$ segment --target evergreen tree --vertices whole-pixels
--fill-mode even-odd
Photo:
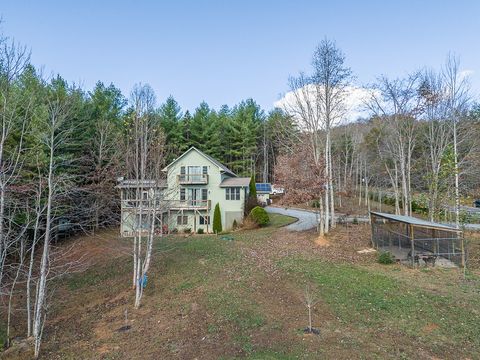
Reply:
[[[192,117],[189,111],[187,110],[184,115],[182,120],[180,124],[180,128],[182,136],[182,138],[179,146],[180,152],[181,153],[185,152],[187,150],[192,146],[191,135],[191,129]]]
[[[219,203],[217,203],[214,210],[213,225],[213,232],[217,234],[222,232],[222,225],[220,209]]]
[[[191,122],[190,129],[190,140],[191,146],[194,146],[200,150],[205,152],[205,141],[207,134],[208,121],[210,114],[211,110],[206,102],[202,102],[198,108],[196,109]]]
[[[169,96],[164,104],[161,105],[158,111],[160,118],[160,123],[166,138],[166,142],[168,150],[168,157],[167,162],[171,161],[179,155],[180,155],[182,146],[181,145],[183,138],[181,122],[182,116],[180,107],[176,101],[172,96]]]
[[[255,199],[257,194],[256,192],[256,188],[255,175],[252,175],[250,180],[249,187],[249,196],[251,197],[255,197]]]

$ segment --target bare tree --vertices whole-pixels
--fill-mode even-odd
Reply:
[[[43,240],[43,246],[39,272],[39,277],[36,289],[36,296],[34,308],[33,325],[33,334],[35,345],[35,357],[39,357],[46,315],[47,301],[47,282],[50,270],[50,259],[51,243],[55,225],[55,200],[62,188],[62,179],[57,175],[58,163],[57,154],[60,147],[64,145],[69,136],[71,129],[64,126],[69,113],[69,102],[62,90],[55,89],[51,91],[50,97],[47,104],[47,113],[41,125],[41,128],[37,129],[37,135],[47,153],[48,169],[45,176],[46,188],[46,201],[44,221],[45,225]]]
[[[411,178],[412,158],[416,143],[417,137],[417,122],[416,117],[422,112],[423,106],[423,99],[419,94],[421,83],[421,72],[416,72],[403,79],[399,79],[391,80],[383,76],[379,78],[377,83],[370,92],[370,97],[366,102],[367,107],[371,110],[374,115],[384,120],[384,131],[391,133],[385,140],[384,144],[389,155],[388,159],[393,162],[394,173],[395,177],[392,181],[392,183],[396,182],[396,176],[399,175],[401,184],[403,211],[405,215],[411,215]],[[387,169],[391,178],[391,169],[388,165]]]
[[[318,301],[314,295],[312,291],[308,285],[306,285],[304,293],[304,302],[306,307],[308,311],[308,324],[309,324],[307,329],[309,333],[313,333],[314,329],[312,325],[312,312],[314,307]]]
[[[29,62],[29,54],[25,48],[20,46],[14,42],[4,38],[0,38],[0,153],[0,290],[1,292],[4,266],[9,247],[15,243],[15,237],[9,238],[12,232],[8,231],[8,221],[6,211],[9,204],[9,198],[8,193],[10,185],[16,182],[23,164],[21,156],[24,150],[24,139],[30,118],[31,99],[18,96],[15,90],[15,84]]]
[[[161,216],[161,208],[165,205],[163,200],[164,194],[155,188],[148,188],[146,184],[152,181],[156,184],[160,183],[161,171],[164,164],[165,154],[164,137],[160,129],[157,117],[154,112],[155,96],[150,86],[146,85],[136,85],[132,93],[132,120],[127,155],[127,169],[137,185],[135,189],[137,202],[135,209],[135,226],[133,240],[133,256],[134,260],[133,283],[135,290],[135,309],[140,306],[144,285],[151,260],[157,215]]]
[[[332,228],[335,226],[334,193],[332,159],[331,129],[341,120],[347,110],[345,105],[347,93],[347,88],[352,79],[352,73],[350,68],[345,65],[345,57],[341,50],[337,47],[334,41],[324,39],[315,50],[312,63],[314,68],[313,81],[315,87],[316,103],[322,118],[326,137],[325,142],[325,169],[328,191],[325,192],[325,208],[327,213],[326,218],[330,216]],[[328,232],[328,220],[325,226]]]
[[[332,40],[325,39],[317,47],[312,58],[313,73],[309,76],[302,73],[296,78],[290,77],[289,82],[292,99],[287,101],[286,110],[298,123],[298,128],[308,134],[308,141],[313,152],[315,165],[320,164],[320,158],[323,158],[323,165],[325,166],[326,188],[319,202],[321,206],[321,216],[323,224],[320,228],[320,232],[328,233],[330,225],[335,226],[334,194],[332,156],[331,129],[340,122],[346,111],[345,103],[347,94],[347,89],[352,79],[351,69],[345,66],[345,56]]]
[[[470,99],[469,94],[469,84],[468,77],[461,74],[460,69],[460,63],[459,58],[452,54],[449,54],[443,69],[443,80],[446,88],[446,92],[448,117],[451,124],[453,136],[454,168],[454,185],[455,193],[454,197],[455,203],[455,219],[456,227],[459,228],[460,224],[460,168],[458,146],[459,148],[458,125],[459,120],[466,115]]]

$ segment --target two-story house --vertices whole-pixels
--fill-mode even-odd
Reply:
[[[154,225],[157,231],[168,229],[169,233],[173,230],[182,231],[189,230],[195,232],[202,228],[204,232],[212,232],[213,215],[215,206],[219,204],[223,229],[227,230],[232,228],[234,221],[240,224],[243,220],[245,203],[248,196],[250,178],[239,177],[224,165],[194,147],[192,147],[163,169],[166,174],[166,182],[157,183],[151,182],[156,190],[150,189],[144,193],[144,202],[149,199],[150,194],[160,194],[161,200],[156,205],[156,216],[158,224]],[[132,206],[132,202],[126,201],[129,192],[133,194],[139,194],[132,189],[134,182],[126,180],[117,187],[122,188],[122,222],[121,231],[123,236],[129,236],[136,227],[135,216],[132,216],[132,212],[137,211]]]

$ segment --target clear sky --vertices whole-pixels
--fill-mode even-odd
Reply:
[[[246,98],[253,98],[267,110],[287,91],[287,76],[309,68],[311,56],[316,44],[325,37],[334,39],[345,54],[359,85],[370,83],[379,75],[400,76],[419,67],[439,67],[450,50],[461,56],[462,69],[472,71],[472,87],[476,95],[480,92],[480,1],[473,0],[335,1],[248,1],[189,1],[105,0],[49,1],[0,0],[0,13],[3,19],[2,32],[31,48],[33,65],[44,68],[45,74],[58,73],[69,81],[75,81],[89,91],[97,80],[115,84],[127,97],[135,82],[149,83],[156,92],[158,101],[162,103],[169,94],[173,95],[184,109],[192,110],[203,100],[215,108],[223,104],[233,105]]]

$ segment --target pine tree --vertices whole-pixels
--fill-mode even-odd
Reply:
[[[166,137],[166,144],[168,144],[169,156],[168,162],[172,161],[175,158],[181,153],[182,133],[182,127],[180,121],[182,117],[181,108],[173,97],[169,96],[166,101],[159,109],[158,113],[160,117],[160,124]]]
[[[180,144],[180,153],[182,153],[189,149],[193,144],[192,145],[191,136],[191,130],[192,116],[191,116],[189,111],[187,110],[184,115],[182,120],[180,124],[180,128],[182,136]]]
[[[190,141],[191,145],[197,148],[202,151],[205,151],[205,140],[207,136],[208,119],[210,115],[211,110],[206,102],[202,102],[198,108],[196,109],[191,122],[190,131],[191,136]]]
[[[222,232],[222,225],[220,209],[219,203],[217,203],[214,210],[213,225],[213,232],[217,234]]]

